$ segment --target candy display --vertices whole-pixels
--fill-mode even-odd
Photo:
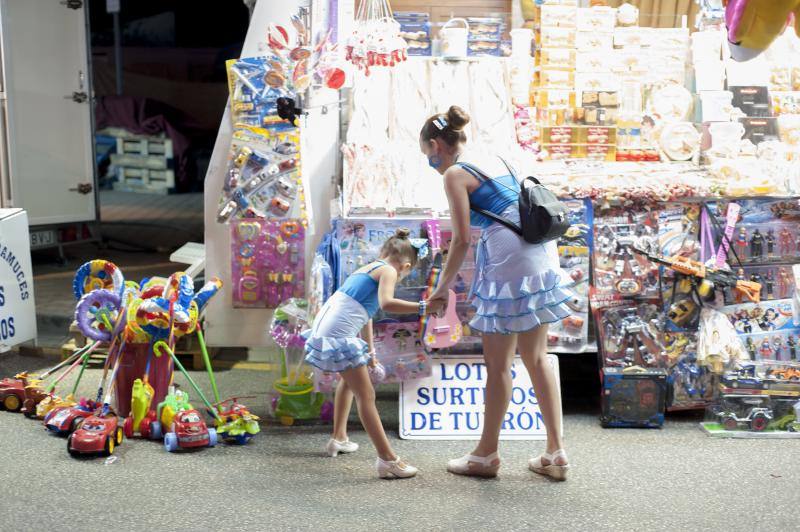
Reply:
[[[359,3],[359,8],[355,18],[355,29],[346,42],[345,55],[346,59],[369,76],[371,67],[393,67],[407,59],[407,43],[401,35],[401,25],[393,18],[391,8],[388,0],[365,0]]]
[[[231,224],[232,260],[233,298],[235,307],[275,308],[286,300],[305,294],[305,228],[301,219],[267,220],[253,219],[239,221]]]

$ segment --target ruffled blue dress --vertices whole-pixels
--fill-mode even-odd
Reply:
[[[471,212],[470,225],[483,228],[476,250],[476,267],[470,296],[476,312],[469,326],[486,334],[510,334],[530,331],[544,324],[555,323],[572,314],[565,303],[573,297],[569,290],[572,280],[560,267],[556,240],[539,245],[527,243],[515,232],[478,213]],[[499,215],[515,223],[519,223],[518,198],[520,186],[511,174],[488,176],[476,166],[463,160],[456,163],[479,180],[482,184],[468,196],[472,205]]]
[[[379,308],[378,295],[378,282],[371,277],[370,273],[387,263],[378,260],[376,265],[364,272],[354,274],[347,278],[340,288],[326,301],[315,318],[312,328],[301,334],[306,339],[305,350],[305,361],[310,364],[326,372],[340,372],[367,364],[370,360],[368,344],[357,336]]]

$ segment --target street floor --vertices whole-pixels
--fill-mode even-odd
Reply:
[[[126,439],[109,462],[104,458],[73,459],[67,453],[65,439],[47,433],[41,422],[0,411],[1,484],[5,492],[0,501],[0,531],[188,530],[549,530],[798,530],[797,503],[800,497],[800,442],[783,440],[715,440],[697,429],[698,416],[670,416],[663,430],[601,429],[593,406],[567,405],[564,424],[572,468],[568,482],[554,483],[527,471],[526,460],[542,450],[542,442],[503,442],[500,451],[503,463],[498,479],[482,480],[453,476],[445,471],[445,461],[470,451],[471,441],[406,441],[397,439],[397,389],[390,386],[379,391],[381,413],[398,453],[422,470],[416,479],[387,481],[376,478],[373,468],[375,454],[353,415],[351,438],[363,446],[356,454],[327,459],[321,452],[330,428],[324,425],[281,427],[268,417],[268,372],[235,367],[217,372],[221,392],[257,396],[244,402],[263,420],[263,430],[246,447],[224,445],[189,453],[167,453],[159,442]],[[0,376],[12,376],[20,370],[38,371],[53,364],[53,359],[6,354],[0,356]],[[88,369],[78,394],[94,396],[102,369]],[[199,384],[207,383],[204,372],[191,372]],[[175,381],[189,389],[181,375]],[[71,388],[71,376],[62,390]]]

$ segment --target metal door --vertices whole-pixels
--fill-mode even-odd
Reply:
[[[8,165],[10,176],[10,194],[13,205],[27,210],[31,226],[96,220],[96,199],[91,78],[87,50],[87,31],[86,2],[82,0],[1,0],[3,61],[7,106]]]

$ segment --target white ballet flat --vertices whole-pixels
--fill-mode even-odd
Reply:
[[[413,477],[418,473],[418,469],[408,464],[403,463],[399,457],[393,461],[385,461],[378,457],[376,461],[376,468],[378,476],[383,479],[402,478],[409,478]]]
[[[326,453],[331,457],[335,457],[340,453],[344,454],[356,452],[359,448],[358,444],[349,440],[339,441],[332,438],[327,442],[325,449]]]
[[[492,478],[497,476],[500,465],[499,455],[496,452],[484,457],[468,454],[457,459],[450,460],[447,465],[447,470],[452,473],[459,475]]]
[[[562,448],[551,454],[545,452],[538,457],[529,460],[529,469],[534,472],[561,481],[566,480],[567,474],[570,467],[569,463],[562,465],[556,465],[555,460],[560,457],[566,462],[568,462],[567,454]],[[549,462],[547,465],[542,464],[544,459]]]

